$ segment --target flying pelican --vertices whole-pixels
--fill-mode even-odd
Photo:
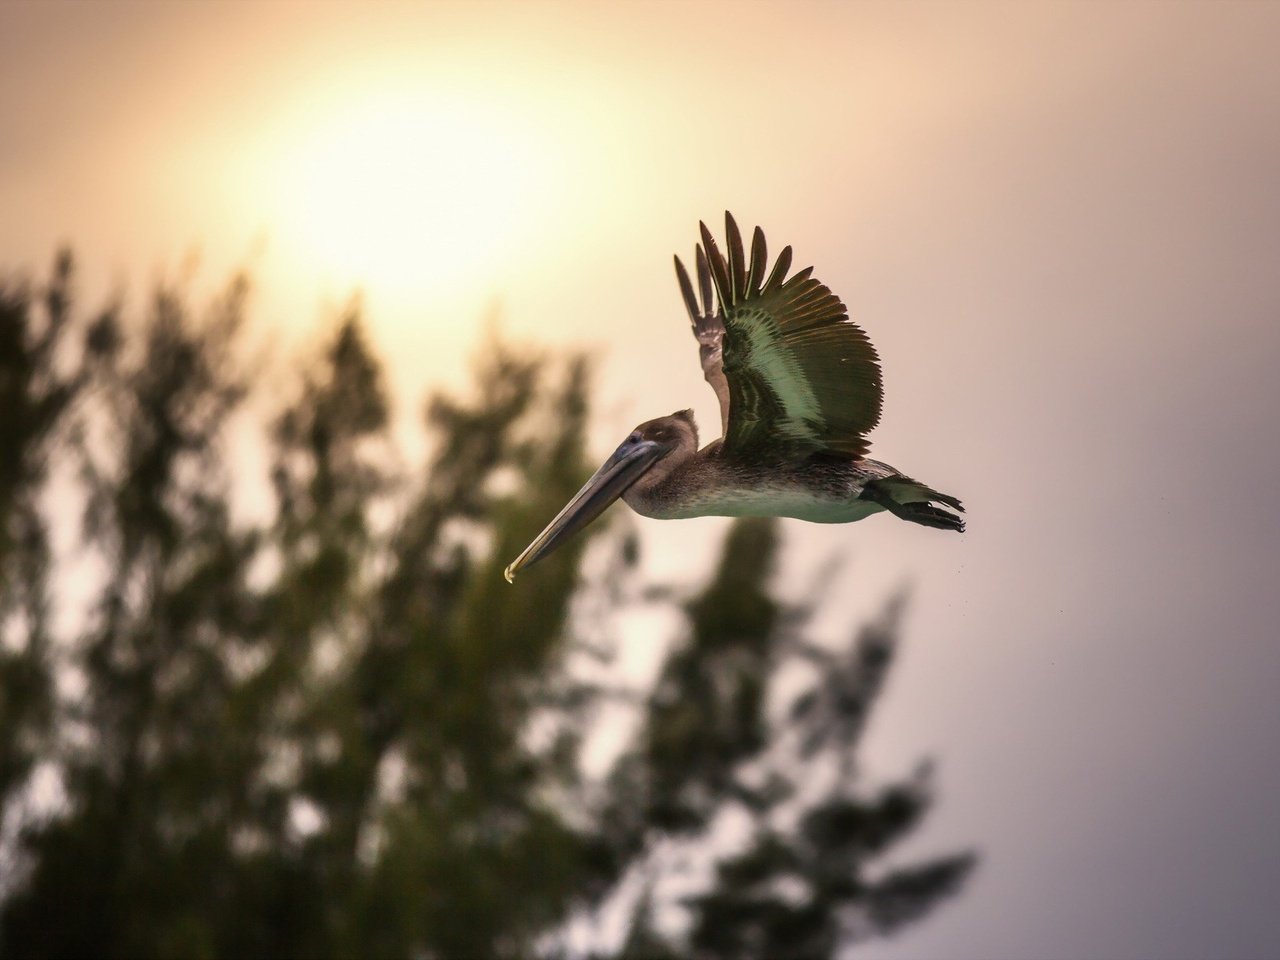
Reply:
[[[881,510],[921,525],[962,532],[964,520],[938,504],[964,512],[959,500],[924,485],[884,463],[868,458],[867,435],[881,418],[882,386],[878,355],[863,330],[849,318],[844,304],[806,268],[787,279],[793,252],[787,245],[769,272],[764,233],[756,226],[748,262],[737,223],[726,211],[727,260],[705,224],[700,224],[702,243],[694,248],[699,297],[679,256],[674,259],[678,284],[698,342],[703,373],[719,399],[723,437],[699,450],[697,428],[690,409],[639,424],[595,474],[504,572],[507,581],[566,541],[619,497],[642,516],[665,519],[705,516],[780,516],[825,523],[853,522]]]

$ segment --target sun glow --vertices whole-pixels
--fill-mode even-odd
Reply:
[[[489,294],[509,259],[534,237],[540,222],[552,215],[558,197],[558,170],[551,140],[516,109],[480,99],[396,92],[368,95],[328,110],[293,136],[278,180],[276,230],[281,241],[309,268],[338,283],[356,284],[401,301],[465,292],[459,289],[484,283]]]

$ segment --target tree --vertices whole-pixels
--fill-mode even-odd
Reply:
[[[38,305],[28,283],[0,288],[0,458],[0,799],[5,813],[0,822],[0,877],[13,877],[12,834],[27,820],[27,798],[21,795],[37,760],[46,753],[52,724],[53,685],[49,606],[50,531],[38,501],[50,482],[51,449],[66,435],[66,416],[81,388],[81,378],[59,363],[68,339],[72,265],[70,254],[61,253]],[[0,897],[10,884],[0,879]]]
[[[0,610],[23,630],[2,661],[6,824],[40,760],[59,772],[66,803],[24,823],[15,851],[24,871],[0,904],[0,952],[13,956],[358,956],[517,957],[543,955],[830,957],[845,945],[909,924],[958,887],[973,865],[966,853],[906,868],[874,869],[932,802],[928,770],[867,793],[853,760],[898,639],[901,600],[843,650],[815,644],[805,634],[813,603],[784,603],[770,585],[779,545],[773,521],[736,522],[708,586],[686,597],[641,582],[634,535],[603,524],[586,573],[587,536],[551,556],[515,589],[499,571],[591,470],[584,448],[590,365],[580,356],[562,363],[487,341],[470,398],[435,395],[425,410],[432,452],[424,470],[407,470],[390,437],[391,400],[355,309],[341,317],[322,351],[302,369],[293,399],[254,433],[267,455],[266,520],[237,520],[232,501],[255,482],[229,454],[253,421],[255,380],[236,357],[248,286],[239,279],[200,317],[176,290],[162,290],[140,324],[110,309],[87,325],[69,317],[71,262],[54,272],[43,325],[33,325],[29,286],[5,291],[1,387],[22,424],[2,435],[4,534]],[[70,599],[48,549],[49,452],[78,465],[85,520],[76,548],[102,567],[89,613],[60,644],[70,655],[54,665],[47,610]],[[651,691],[609,671],[617,619],[643,603],[674,608],[684,624]],[[588,773],[582,758],[607,710],[633,719],[603,776]],[[693,894],[673,887],[672,866],[699,860],[710,880]],[[589,918],[629,913],[629,928],[583,936]],[[733,820],[739,840],[729,853],[711,837]],[[54,696],[56,672],[75,680]]]

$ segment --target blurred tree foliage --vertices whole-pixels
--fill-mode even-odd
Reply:
[[[588,367],[580,357],[559,366],[489,343],[470,399],[435,396],[425,413],[433,454],[419,477],[398,466],[381,369],[352,313],[299,375],[293,400],[259,431],[268,449],[267,520],[235,519],[232,503],[253,481],[237,453],[264,405],[240,351],[247,285],[238,279],[200,316],[172,289],[156,293],[146,319],[126,321],[116,307],[83,321],[72,311],[73,263],[64,254],[43,288],[11,282],[0,291],[0,948],[5,957],[485,957],[572,956],[824,957],[915,920],[958,887],[974,862],[968,853],[896,868],[881,861],[930,806],[928,769],[875,792],[864,788],[853,754],[898,642],[900,601],[840,650],[806,640],[807,605],[786,605],[769,588],[778,541],[772,521],[738,521],[706,589],[676,599],[638,585],[632,537],[607,535],[604,574],[586,581],[579,567],[587,536],[547,559],[513,588],[499,572],[591,471],[584,452]],[[629,689],[608,672],[611,616],[641,602],[674,605],[684,619],[652,690]],[[632,717],[605,775],[587,775],[582,749],[606,709]],[[700,861],[708,880],[697,892],[673,893],[670,879]],[[608,909],[631,920],[610,936],[598,918]],[[50,543],[58,530],[71,545],[59,566]]]

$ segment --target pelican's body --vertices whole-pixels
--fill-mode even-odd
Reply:
[[[723,456],[718,441],[688,459],[661,481],[646,484],[644,476],[621,497],[639,515],[657,519],[682,519],[703,516],[778,516],[823,523],[844,523],[858,520],[884,509],[881,505],[860,498],[868,480],[892,476],[893,469],[874,461],[813,460],[772,463],[734,461]]]
[[[963,532],[963,519],[943,507],[963,511],[961,503],[868,456],[867,434],[879,421],[882,393],[878,356],[864,332],[849,319],[843,304],[806,269],[787,279],[792,248],[785,248],[768,276],[764,235],[757,226],[748,259],[734,218],[726,214],[729,254],[723,257],[705,224],[695,258],[700,300],[681,261],[675,261],[681,292],[698,341],[704,375],[720,400],[723,437],[700,449],[692,411],[683,411],[640,424],[561,512],[506,571],[508,581],[522,567],[546,555],[620,496],[636,513],[661,520],[705,516],[779,516],[824,523],[848,523],[882,511],[922,525]]]

